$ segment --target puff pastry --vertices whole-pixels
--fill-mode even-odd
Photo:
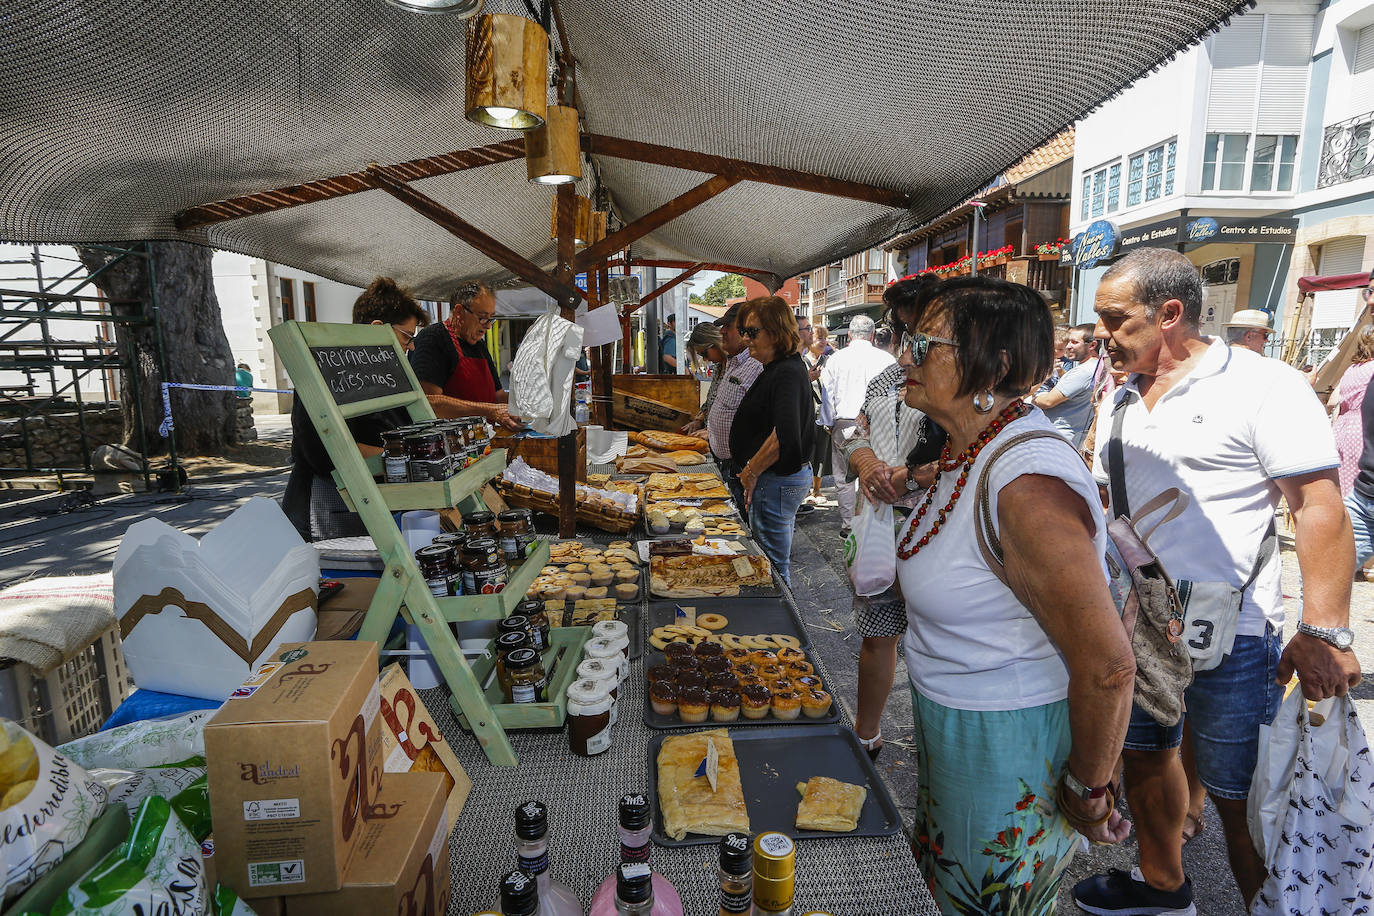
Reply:
[[[714,836],[721,836],[731,832],[750,833],[750,823],[743,795],[738,762],[726,729],[716,729],[670,737],[663,742],[657,759],[659,805],[663,818],[664,833],[678,841],[689,833]],[[707,739],[714,741],[718,757],[717,789],[714,793],[706,776],[695,776],[696,771],[707,752]]]
[[[807,783],[797,783],[797,789],[804,795],[798,807],[795,823],[797,829],[837,832],[849,832],[855,830],[867,795],[867,787],[846,783],[826,777],[812,777]]]

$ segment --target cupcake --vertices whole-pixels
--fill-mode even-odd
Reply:
[[[808,662],[803,661],[786,663],[784,667],[790,677],[798,677],[808,675],[814,675],[814,666]]]
[[[649,512],[646,518],[647,527],[650,533],[656,535],[662,535],[667,534],[670,530],[670,522],[668,516],[664,513],[658,510]]]
[[[807,718],[820,718],[825,716],[829,711],[831,704],[831,697],[829,693],[820,689],[812,689],[801,694],[802,711]]]
[[[607,597],[609,593],[609,589],[605,586],[594,586],[585,588],[585,597],[588,599],[603,599]]]
[[[779,677],[773,681],[769,686],[775,692],[791,692],[796,689],[792,680],[786,677]]]
[[[750,650],[740,648],[726,649],[724,655],[733,665],[737,667],[743,664],[748,664],[751,658],[751,654]]]
[[[583,573],[587,572],[587,567],[585,564],[578,562],[570,563],[565,566],[565,571],[570,574]]]
[[[705,530],[705,523],[699,518],[692,518],[684,524],[683,531],[685,535],[694,537],[703,534]]]
[[[592,577],[590,573],[586,572],[575,572],[570,574],[570,579],[574,584],[586,587],[592,583]]]
[[[723,657],[725,649],[719,643],[711,642],[702,642],[697,644],[694,650],[694,654],[702,658],[715,656],[716,657]]]
[[[675,654],[667,656],[668,664],[681,672],[688,670],[694,671],[699,668],[700,660],[693,655],[689,654]]]
[[[614,580],[614,575],[609,567],[594,567],[589,569],[589,573],[591,582],[594,586],[610,586]]]
[[[751,663],[744,663],[742,664],[736,664],[732,666],[735,674],[740,678],[751,677],[757,678],[758,674],[758,670],[756,666]]]
[[[783,647],[777,650],[776,654],[778,663],[787,664],[795,662],[806,662],[807,659],[805,653],[799,649]]]
[[[773,682],[783,677],[784,672],[781,666],[776,664],[763,664],[758,669],[758,676],[767,682]]]
[[[740,687],[738,677],[732,673],[719,673],[709,677],[708,682],[708,687],[713,690],[725,689],[736,690]]]
[[[777,654],[771,650],[763,649],[765,650],[753,650],[751,653],[751,660],[755,665],[760,667],[778,663]]]
[[[614,578],[621,583],[637,583],[639,576],[638,570],[628,567],[623,567],[614,571]]]
[[[708,676],[699,671],[695,671],[679,670],[676,680],[680,688],[697,687],[705,688],[708,682]]]
[[[733,689],[728,688],[711,691],[711,716],[713,721],[720,722],[733,722],[739,718],[742,703],[740,694]]]
[[[815,689],[823,689],[823,684],[821,679],[813,675],[803,675],[791,678],[799,691],[807,691]]]
[[[767,716],[771,708],[771,693],[767,688],[760,685],[750,685],[741,687],[742,711],[746,719],[761,719]]]
[[[767,688],[767,683],[760,677],[754,674],[738,674],[737,678],[741,688],[751,686],[759,686]]]
[[[615,593],[617,598],[623,601],[633,600],[639,594],[639,587],[637,583],[630,582],[628,583],[622,582],[615,585]]]
[[[650,684],[662,681],[673,681],[676,677],[676,672],[670,665],[664,664],[660,664],[649,667],[646,672],[646,676]]]
[[[722,656],[713,656],[699,657],[699,670],[705,673],[709,676],[724,673],[732,670],[728,661]]]
[[[693,647],[683,642],[674,642],[666,645],[664,652],[665,656],[670,660],[680,657],[694,655]]]
[[[671,715],[678,711],[679,701],[679,688],[673,681],[661,680],[652,684],[649,691],[652,709],[654,713],[662,715]]]
[[[801,707],[801,697],[794,691],[776,692],[772,692],[771,710],[775,717],[782,720],[794,720],[798,717]]]
[[[710,710],[710,698],[707,691],[704,687],[686,687],[679,690],[677,707],[679,715],[683,722],[694,724],[704,722]]]
[[[563,595],[564,599],[575,601],[585,599],[587,588],[581,585],[573,585],[565,587]]]

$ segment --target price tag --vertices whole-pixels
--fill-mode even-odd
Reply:
[[[696,624],[696,608],[692,606],[685,607],[681,606],[676,606],[675,613],[675,624],[693,626]]]

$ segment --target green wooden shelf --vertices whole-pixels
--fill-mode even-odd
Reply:
[[[549,700],[543,703],[521,704],[507,702],[501,687],[494,679],[483,694],[503,728],[559,728],[564,724],[566,717],[568,689],[576,678],[576,670],[586,642],[590,639],[591,627],[560,627],[551,630],[550,647],[542,656],[546,672],[561,649],[565,650],[549,687]],[[486,656],[471,664],[475,679],[482,684],[495,665],[494,653],[489,648]],[[470,728],[462,708],[454,697],[450,702],[463,728]]]
[[[501,475],[506,466],[506,449],[494,449],[491,453],[447,480],[440,482],[418,482],[374,485],[390,511],[403,511],[448,508],[456,506],[463,500],[479,490],[492,479]],[[357,511],[347,488],[335,472],[340,497],[351,511]],[[375,456],[367,461],[369,472],[380,473],[380,458]]]
[[[549,556],[549,544],[545,541],[536,541],[531,544],[527,559],[509,575],[507,585],[502,592],[490,595],[437,598],[435,600],[445,620],[451,623],[463,621],[502,619],[510,614],[514,607],[524,599],[533,580],[547,563]]]

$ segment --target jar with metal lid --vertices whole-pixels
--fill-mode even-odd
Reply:
[[[433,595],[440,597],[446,597],[455,594],[449,590],[454,569],[452,548],[441,544],[420,548],[415,553],[415,558],[421,574]]]
[[[518,508],[504,511],[496,516],[499,544],[507,562],[513,564],[523,562],[527,555],[529,545],[534,539],[534,529],[531,510]]]
[[[510,681],[505,662],[508,654],[515,650],[530,647],[528,633],[512,631],[498,634],[493,643],[496,659],[496,673],[497,681],[504,693],[509,697],[510,689]]]
[[[452,457],[460,456],[467,446],[464,431],[457,421],[447,420],[440,427],[445,437],[445,443],[448,454]]]
[[[538,649],[540,648],[534,641],[531,624],[528,617],[518,613],[514,613],[498,621],[497,626],[498,633],[511,632],[523,632],[530,640],[529,647]]]
[[[551,626],[547,612],[542,601],[535,599],[527,599],[517,604],[513,613],[525,616],[529,619],[531,634],[533,641],[533,647],[540,651],[545,651],[551,647]]]
[[[403,483],[409,481],[409,457],[405,442],[406,433],[400,430],[391,430],[382,433],[384,474],[385,483]]]
[[[539,653],[529,648],[522,648],[511,651],[506,657],[506,670],[510,685],[511,703],[536,703],[545,702],[547,698],[547,686],[544,668]]]
[[[497,535],[495,513],[488,510],[481,510],[469,513],[463,516],[463,528],[469,533],[470,537],[495,539]]]
[[[408,469],[409,479],[413,482],[440,481],[447,479],[450,470],[442,432],[427,431],[406,434],[404,441],[408,456]]]
[[[614,702],[602,683],[585,679],[574,682],[568,689],[566,714],[570,748],[574,754],[581,756],[594,756],[607,750],[611,745],[611,713]]]
[[[497,594],[503,591],[508,581],[508,568],[503,560],[498,560],[494,563],[473,569],[474,590],[473,594],[484,595]]]
[[[494,539],[470,536],[461,548],[460,563],[463,573],[463,593],[467,595],[479,594],[476,578],[476,570],[486,570],[496,563],[501,562],[499,551]]]
[[[624,652],[609,639],[603,638],[593,638],[586,643],[584,650],[584,659],[602,659],[615,668],[618,681],[623,682],[627,675],[628,661]]]

